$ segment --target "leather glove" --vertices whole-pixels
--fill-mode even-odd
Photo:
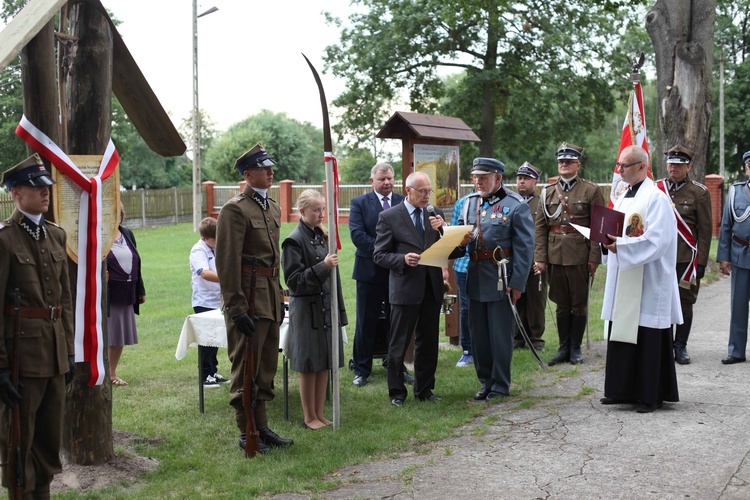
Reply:
[[[76,372],[75,356],[71,355],[68,356],[69,368],[68,372],[65,375],[65,384],[68,385],[71,383],[75,376]]]
[[[8,368],[0,369],[0,398],[10,409],[18,405],[22,399],[22,397],[13,385],[11,381],[11,374]],[[19,390],[21,385],[19,382]]]
[[[697,267],[696,278],[700,280],[701,279],[704,277],[705,273],[705,266],[699,265]]]
[[[255,331],[255,326],[253,321],[251,317],[246,312],[231,318],[236,327],[242,334],[246,336],[251,337]]]

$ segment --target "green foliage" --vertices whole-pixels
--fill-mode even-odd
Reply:
[[[343,182],[361,184],[369,183],[370,174],[372,167],[378,162],[369,149],[351,148],[342,158],[339,162],[339,171]]]
[[[719,110],[720,96],[720,61],[724,59],[725,143],[725,175],[734,181],[743,171],[741,155],[750,148],[750,117],[747,112],[750,102],[750,0],[718,0],[714,52],[714,80],[712,88],[713,113],[711,119],[711,134],[708,151],[708,159],[705,173],[719,173],[719,152],[720,115]]]
[[[152,151],[141,137],[117,100],[113,97],[112,108],[113,112],[112,139],[120,155],[120,181],[122,185],[128,188],[134,185],[138,188],[161,189],[169,187],[190,185],[192,176],[192,162],[186,156],[165,158]]]
[[[16,136],[15,131],[23,113],[23,93],[21,81],[20,59],[16,58],[0,75],[0,172],[11,167],[28,156],[24,142]]]
[[[218,182],[237,182],[239,176],[233,167],[236,159],[257,143],[261,142],[277,164],[275,176],[277,180],[290,179],[300,182],[318,183],[323,181],[325,177],[323,157],[323,132],[309,123],[302,123],[289,117],[284,113],[276,113],[264,110],[233,125],[215,141],[213,145],[207,152],[204,159],[204,177]]]
[[[326,69],[348,81],[347,90],[333,101],[343,111],[336,132],[351,135],[355,144],[361,143],[382,124],[392,110],[406,105],[416,112],[440,112],[461,118],[478,132],[483,141],[479,151],[517,161],[551,149],[554,142],[562,138],[573,142],[598,124],[605,113],[613,108],[610,68],[629,68],[623,55],[614,52],[611,41],[613,26],[623,25],[635,11],[632,6],[646,3],[621,0],[557,0],[545,2],[530,0],[515,2],[476,0],[453,1],[429,0],[421,2],[384,0],[358,0],[354,3],[365,8],[350,16],[348,24],[328,15],[328,22],[341,27],[340,44],[326,48]],[[464,74],[457,84],[446,86],[437,73],[439,67],[461,68]]]

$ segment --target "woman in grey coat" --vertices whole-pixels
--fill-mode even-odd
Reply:
[[[303,426],[315,430],[331,424],[323,415],[323,411],[328,380],[328,370],[332,368],[332,333],[330,313],[330,270],[339,264],[337,254],[327,254],[327,235],[322,226],[325,209],[325,201],[321,194],[314,190],[305,190],[296,202],[300,213],[299,224],[282,243],[282,263],[286,284],[290,291],[289,336],[288,356],[292,370],[300,372],[299,387],[304,416]],[[340,326],[348,323],[339,279],[337,274],[338,284],[339,326],[335,329],[339,343],[339,367],[343,366],[343,347],[341,343]]]

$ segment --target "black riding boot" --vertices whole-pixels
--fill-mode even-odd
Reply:
[[[674,345],[674,353],[675,361],[679,364],[689,364],[691,360],[686,349],[687,341],[690,333],[693,317],[688,318],[684,318],[684,323],[681,325],[676,325]]]
[[[553,366],[560,363],[568,362],[570,359],[570,341],[569,343],[571,318],[569,314],[564,316],[557,316],[557,322],[559,341],[559,347],[555,356],[549,360],[548,365]]]
[[[575,316],[571,316],[571,323],[570,336],[571,340],[570,359],[570,364],[577,364],[582,363],[583,359],[582,357],[581,346],[586,327],[587,317],[585,316]]]

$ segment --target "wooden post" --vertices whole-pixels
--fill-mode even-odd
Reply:
[[[85,3],[77,3],[70,11],[71,34],[79,38],[78,51],[69,75],[66,95],[69,109],[68,137],[69,153],[99,155],[103,154],[111,136],[111,119],[112,71],[113,59],[112,36],[107,19],[92,6]],[[109,462],[114,455],[112,429],[112,397],[111,384],[107,370],[103,386],[87,386],[90,372],[88,363],[78,363],[79,370],[68,398],[63,438],[63,448],[69,462],[80,465],[95,465]],[[107,346],[109,341],[106,318],[103,322],[104,362],[108,368]],[[102,283],[106,283],[106,266],[102,266]],[[106,294],[103,294],[101,308],[106,312]],[[74,291],[77,283],[71,278],[71,286]],[[59,113],[55,109],[53,116],[56,120]],[[71,274],[76,273],[74,264],[71,268]]]
[[[214,187],[216,183],[212,181],[205,181],[202,183],[205,188],[206,211],[207,217],[218,218],[218,212],[215,208],[215,198]]]
[[[179,220],[179,203],[178,196],[177,187],[173,187],[172,189],[174,200],[174,218],[175,224],[178,224]]]
[[[141,188],[140,190],[141,198],[141,227],[145,228],[146,226],[146,205],[145,188]]]

